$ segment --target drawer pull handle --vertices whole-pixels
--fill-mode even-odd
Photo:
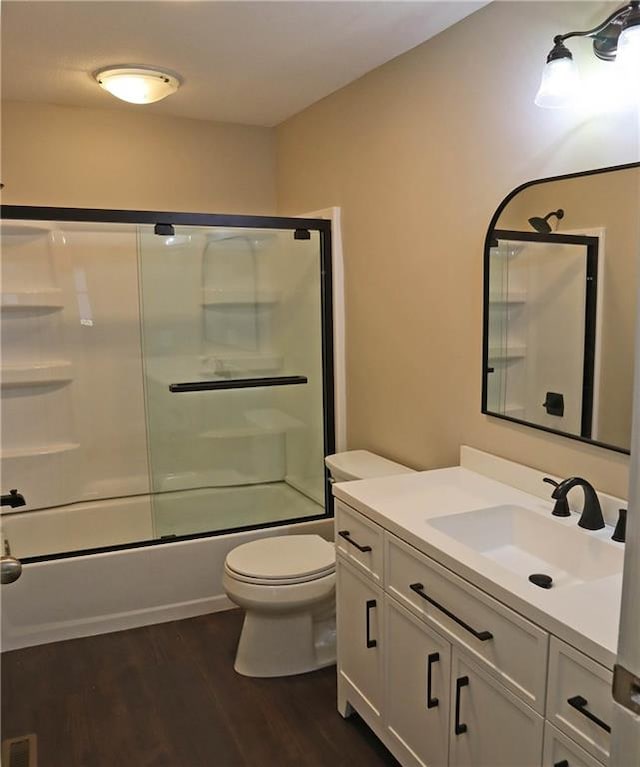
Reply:
[[[564,759],[554,764],[553,767],[570,767],[569,761],[566,759]]]
[[[436,697],[432,697],[432,665],[440,660],[439,652],[428,654],[427,663],[427,708],[430,709],[439,706],[439,699]]]
[[[478,631],[465,622],[443,606],[430,597],[425,593],[423,584],[419,583],[410,584],[410,589],[416,593],[422,598],[434,606],[446,615],[452,620],[469,632],[476,638],[481,641],[486,641],[492,639],[493,635],[488,631]]]
[[[368,545],[363,546],[359,544],[354,540],[350,536],[350,532],[346,530],[341,530],[338,534],[349,543],[355,547],[361,552],[369,552],[373,549]]]
[[[611,733],[611,727],[586,708],[588,704],[588,700],[579,695],[567,699],[567,703],[595,724],[608,733]]]
[[[366,646],[368,649],[377,647],[377,641],[370,638],[370,610],[376,607],[376,600],[368,600],[366,603]]]
[[[469,679],[467,675],[456,679],[455,719],[454,730],[456,736],[466,733],[468,728],[466,724],[460,722],[460,707],[461,689],[469,685]]]

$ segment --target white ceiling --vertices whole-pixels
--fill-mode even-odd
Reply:
[[[272,126],[378,66],[426,40],[488,3],[484,2],[427,2],[398,0],[311,2],[292,0],[277,2],[228,1],[124,2],[38,2],[2,1],[2,98],[92,107],[134,109],[193,118]],[[155,105],[133,106],[122,103],[100,89],[90,77],[90,73],[108,64],[142,64],[173,69],[185,79],[178,93]]]

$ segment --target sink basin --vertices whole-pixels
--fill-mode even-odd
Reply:
[[[623,550],[594,537],[574,524],[570,527],[552,518],[547,518],[535,512],[518,506],[504,505],[433,518],[427,521],[429,525],[482,555],[500,566],[525,578],[534,573],[543,573],[553,577],[553,588],[565,587],[620,574],[623,567]]]

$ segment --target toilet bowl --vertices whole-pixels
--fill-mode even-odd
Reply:
[[[294,535],[261,539],[240,545],[228,554],[224,565],[223,585],[229,599],[246,610],[234,666],[239,674],[254,677],[275,677],[305,673],[336,663],[335,586],[335,546],[318,535]],[[365,451],[351,451],[326,457],[326,463],[335,482],[408,472],[412,470]]]

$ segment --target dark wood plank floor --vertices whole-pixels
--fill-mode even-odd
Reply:
[[[2,739],[34,732],[38,735],[39,767],[304,767],[375,767],[398,764],[357,716],[344,721],[337,712],[335,702],[335,668],[289,678],[271,679],[249,679],[235,674],[232,664],[243,615],[236,610],[197,618],[9,652],[2,656]]]

